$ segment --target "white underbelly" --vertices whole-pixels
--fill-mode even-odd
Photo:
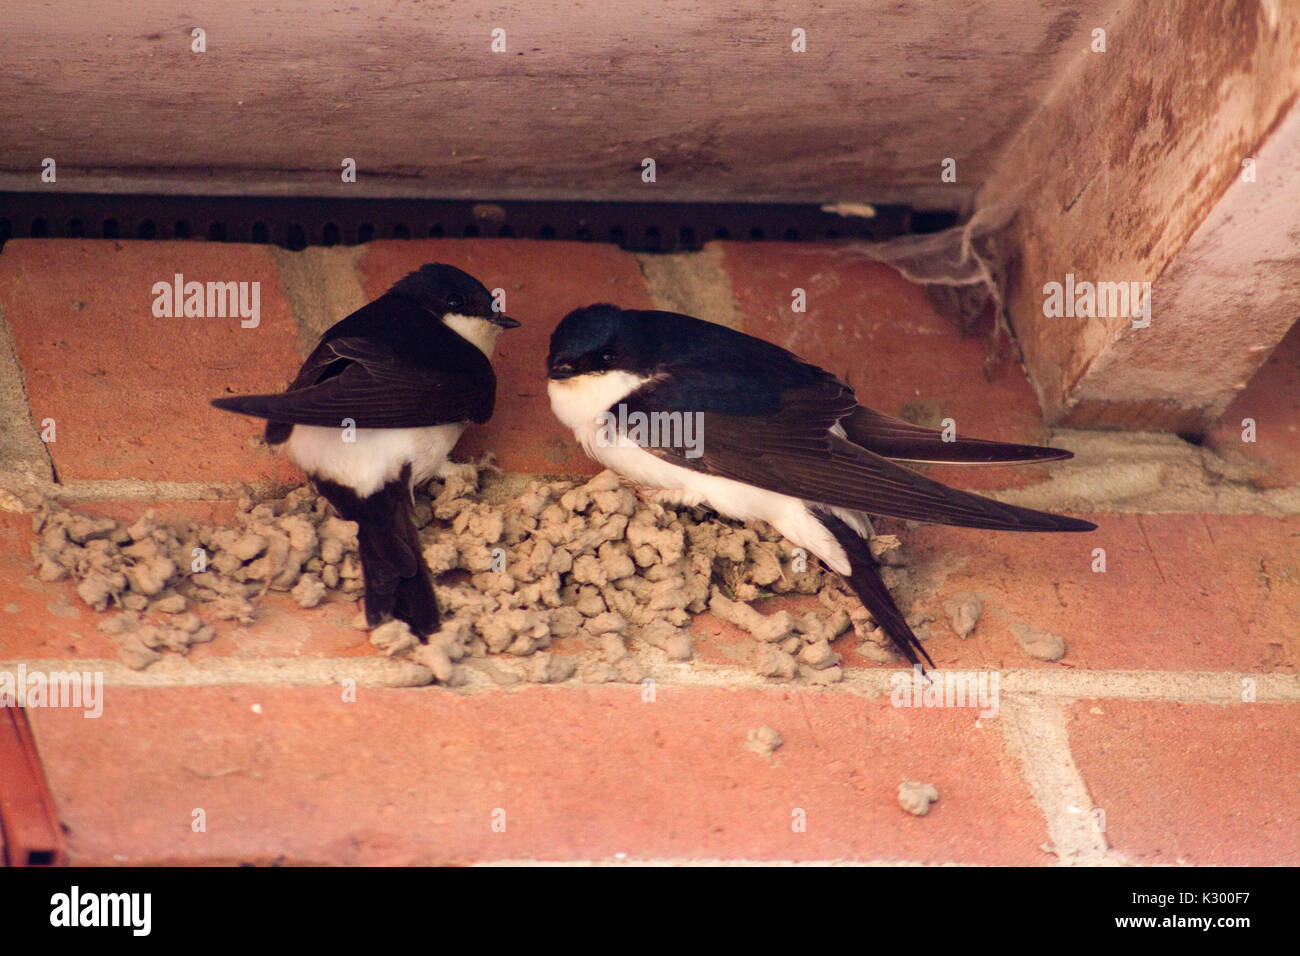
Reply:
[[[412,467],[412,485],[417,485],[431,477],[443,462],[465,428],[464,422],[417,428],[373,429],[356,428],[353,441],[345,441],[345,430],[340,428],[295,425],[284,447],[286,454],[311,477],[327,479],[351,487],[363,496],[372,494],[399,476],[404,465],[409,462]]]
[[[593,423],[591,429],[576,435],[590,456],[626,478],[643,485],[675,492],[683,504],[706,504],[721,514],[743,521],[758,520],[765,521],[796,545],[804,548],[821,559],[835,571],[847,575],[850,571],[848,558],[839,544],[813,513],[805,500],[756,487],[736,480],[701,473],[666,460],[630,443],[610,444],[597,442],[597,429]]]
[[[611,442],[603,440],[617,429],[600,429],[600,414],[616,409],[619,402],[651,380],[650,376],[639,376],[623,371],[598,372],[547,383],[553,412],[570,429],[589,455],[629,480],[651,487],[671,491],[683,504],[707,504],[721,514],[741,520],[764,520],[796,545],[806,549],[842,575],[851,573],[847,555],[803,499],[770,491],[730,479],[703,474],[652,454],[628,441]],[[707,449],[708,435],[700,435]]]

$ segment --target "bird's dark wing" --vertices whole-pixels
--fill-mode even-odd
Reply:
[[[898,465],[830,430],[858,408],[851,389],[828,375],[818,381],[769,394],[761,378],[748,382],[754,411],[748,414],[710,410],[707,396],[695,404],[700,431],[697,457],[683,441],[645,449],[679,465],[829,506],[920,521],[979,528],[1026,531],[1085,531],[1096,527],[1088,521],[1021,508],[948,487]],[[647,384],[626,399],[629,427],[635,423],[631,413],[691,412],[691,371],[682,376],[666,376]]]
[[[961,437],[945,440],[941,431],[923,427],[858,405],[840,423],[849,441],[886,458],[923,463],[946,464],[1004,464],[1067,459],[1073,457],[1070,451],[1041,446],[1006,443],[974,438]]]
[[[496,379],[486,355],[448,329],[446,339],[436,359],[412,362],[387,343],[358,335],[326,338],[311,355],[288,391],[277,394],[240,396],[213,400],[216,407],[281,423],[339,427],[349,418],[360,428],[389,428],[420,427],[462,421],[484,422],[492,415]]]

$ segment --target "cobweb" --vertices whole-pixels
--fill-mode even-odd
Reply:
[[[965,334],[986,334],[990,343],[984,370],[986,377],[992,378],[1011,354],[1012,336],[1005,309],[1003,264],[1005,260],[1004,241],[1005,228],[1013,216],[1013,204],[1006,203],[993,208],[980,209],[966,223],[935,233],[908,235],[881,242],[852,242],[836,247],[835,254],[847,257],[862,258],[889,265],[910,281],[926,288],[933,299],[956,318]]]

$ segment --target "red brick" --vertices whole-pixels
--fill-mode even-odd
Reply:
[[[923,288],[906,280],[893,268],[852,256],[841,247],[799,244],[723,242],[724,261],[743,315],[745,331],[781,346],[839,376],[855,387],[860,403],[895,416],[907,406],[927,402],[955,421],[957,434],[1014,442],[1041,443],[1046,437],[1039,406],[1029,383],[1017,362],[1008,362],[991,382],[983,374],[988,345],[983,337],[963,335],[952,321],[939,313]],[[1046,466],[931,468],[932,477],[956,486],[974,489],[1022,487],[1042,480],[1047,473]],[[803,288],[807,294],[807,313],[792,313],[792,289]]]
[[[1093,669],[1294,671],[1298,658],[1294,624],[1300,593],[1295,544],[1300,517],[1168,515],[1091,515],[1099,530],[1086,534],[1015,534],[933,526],[918,527],[911,535],[911,564],[926,585],[922,604],[939,617],[928,649],[941,666],[1064,666]],[[1061,665],[1038,663],[1025,654],[1008,626],[1015,620],[1064,637],[1067,653]],[[984,595],[985,608],[974,633],[966,642],[956,639],[941,609],[946,598],[964,590]],[[1091,571],[1093,548],[1106,549],[1106,573]],[[1260,578],[1261,560],[1270,571],[1270,582]]]
[[[1277,664],[1279,669],[1294,669],[1300,660],[1300,552],[1296,545],[1300,535],[1300,516],[1275,519],[1236,515],[1203,515],[1206,535],[1225,571],[1220,579],[1244,619],[1249,643],[1261,649],[1266,665]]]
[[[454,455],[463,461],[491,450],[500,466],[509,471],[551,474],[593,474],[599,470],[552,414],[546,390],[545,362],[552,330],[570,310],[599,302],[611,302],[629,308],[654,308],[635,258],[611,245],[521,240],[465,239],[369,243],[360,265],[367,296],[376,298],[403,275],[427,262],[443,262],[465,270],[489,287],[506,290],[506,312],[521,322],[521,328],[504,332],[496,345],[494,364],[498,382],[495,416],[483,427],[470,427]]]
[[[926,648],[940,668],[1087,668],[1092,669],[1293,671],[1300,658],[1296,621],[1300,619],[1300,564],[1294,544],[1300,518],[1213,515],[1090,515],[1100,529],[1087,535],[1016,534],[922,525],[903,533],[915,601],[897,587],[894,595],[905,612],[932,615]],[[738,628],[706,613],[691,623],[698,661],[749,667],[755,642]],[[1067,656],[1059,664],[1036,660],[1025,653],[1010,627],[1016,621],[1064,638]],[[943,602],[964,591],[981,595],[985,606],[974,633],[963,641],[952,631]],[[785,609],[797,614],[822,607],[815,597],[772,597],[754,605],[765,615]],[[858,640],[851,632],[833,644],[847,668],[880,666],[857,653]],[[1093,548],[1106,550],[1107,572],[1091,572]]]
[[[141,479],[183,481],[300,481],[302,476],[282,457],[255,443],[262,423],[209,407],[208,400],[227,394],[283,389],[298,366],[297,329],[266,247],[212,243],[16,240],[7,243],[0,258],[0,304],[14,337],[35,420],[55,419],[58,439],[49,446],[60,479]],[[260,326],[244,330],[238,318],[156,318],[152,311],[154,282],[170,280],[179,272],[189,281],[260,281]]]
[[[1259,480],[1261,486],[1281,487],[1300,483],[1300,323],[1296,323],[1275,349],[1206,437],[1207,444],[1228,454],[1239,453],[1259,463],[1265,469]],[[1242,442],[1243,419],[1253,419],[1256,426],[1255,442]]]
[[[108,687],[100,720],[58,710],[32,711],[33,724],[75,863],[286,859],[331,863],[445,863],[505,859],[677,858],[906,860],[1017,864],[1047,863],[1045,824],[1003,746],[996,720],[977,728],[973,711],[903,709],[844,693],[658,687],[656,702],[643,704],[641,686],[533,688],[517,692],[456,693],[443,690],[361,690],[355,703],[343,703],[339,688],[202,687],[137,690]],[[912,817],[897,806],[897,784],[910,779],[932,782],[942,795],[927,817]],[[746,750],[746,733],[761,726],[775,727],[785,744],[767,758]],[[193,809],[207,811],[207,833],[190,832]],[[807,832],[791,832],[794,808],[806,811]],[[492,813],[505,810],[506,832],[492,832]]]
[[[1114,849],[1144,864],[1251,865],[1300,865],[1300,750],[1295,747],[1295,729],[1300,722],[1300,704],[1244,703],[1225,705],[1104,700],[1077,702],[1069,712],[1068,728],[1072,752],[1095,806],[1104,810],[1108,837]]]
[[[1100,527],[1090,534],[1016,534],[922,525],[902,531],[914,600],[897,587],[894,594],[904,612],[933,616],[926,648],[940,668],[1066,667],[1100,669],[1293,671],[1300,660],[1300,564],[1295,547],[1300,518],[1212,515],[1089,515]],[[749,668],[755,642],[738,628],[706,613],[691,622],[698,660]],[[1016,621],[1064,638],[1067,656],[1057,665],[1027,656],[1010,627]],[[963,641],[952,631],[943,602],[964,591],[981,595],[985,606],[974,633]],[[764,615],[784,610],[797,614],[824,608],[814,596],[786,596],[754,603]],[[855,651],[860,641],[850,632],[833,645],[847,667],[880,667]],[[1091,572],[1093,548],[1106,550],[1107,572]]]

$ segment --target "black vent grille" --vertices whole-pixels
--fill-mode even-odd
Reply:
[[[809,205],[555,202],[260,197],[211,197],[0,192],[0,244],[10,238],[37,237],[116,239],[203,239],[211,241],[266,243],[297,250],[309,246],[351,245],[381,239],[504,237],[610,242],[630,251],[663,252],[693,250],[714,239],[804,241],[855,239],[879,241],[902,235],[938,231],[958,223],[957,213],[913,210],[904,206],[875,206],[875,217],[844,217]]]

